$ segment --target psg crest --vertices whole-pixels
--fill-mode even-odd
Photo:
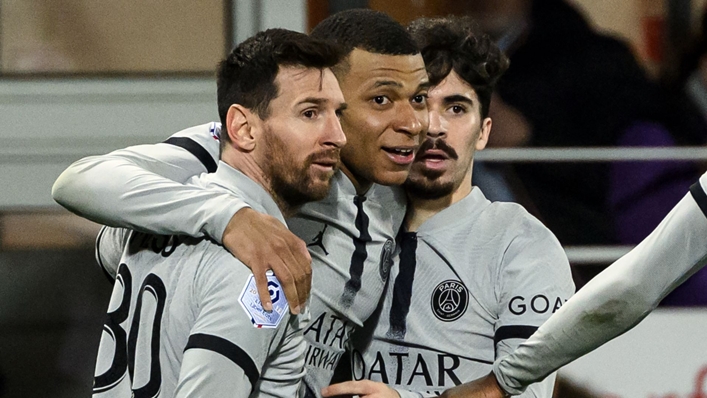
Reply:
[[[432,310],[435,316],[441,321],[450,322],[459,319],[466,311],[468,305],[469,297],[468,290],[460,281],[450,280],[446,280],[436,286],[432,294],[431,303]]]

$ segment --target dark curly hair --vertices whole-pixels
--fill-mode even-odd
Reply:
[[[418,45],[425,62],[430,82],[433,86],[439,84],[453,70],[474,89],[480,101],[482,117],[487,117],[492,93],[496,83],[509,66],[509,60],[494,43],[488,35],[480,33],[473,22],[469,17],[450,16],[442,18],[421,18],[409,23],[408,30]]]
[[[341,53],[336,45],[300,33],[284,29],[269,29],[258,33],[236,46],[227,58],[219,64],[217,76],[217,95],[219,116],[223,125],[226,126],[226,116],[231,104],[239,104],[253,111],[264,120],[270,114],[269,103],[278,95],[278,88],[275,81],[280,66],[297,66],[320,69],[331,68],[341,60]],[[227,133],[221,136],[227,138]]]

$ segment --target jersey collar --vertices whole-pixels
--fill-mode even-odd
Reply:
[[[491,203],[485,196],[478,187],[473,187],[472,191],[465,197],[459,201],[444,209],[427,220],[418,228],[418,234],[440,229],[447,229],[450,225],[462,222],[466,223],[474,219],[486,207]]]

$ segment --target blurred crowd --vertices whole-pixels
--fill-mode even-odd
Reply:
[[[510,56],[511,66],[501,81],[490,109],[494,124],[488,147],[663,147],[703,145],[707,139],[707,35],[704,25],[676,66],[676,78],[662,80],[649,77],[630,47],[619,39],[597,32],[579,10],[565,0],[505,0],[497,1],[466,2],[465,6],[485,31],[494,37]],[[619,162],[563,163],[519,163],[499,166],[493,163],[479,164],[475,169],[475,183],[496,200],[511,200],[519,202],[540,219],[554,232],[563,245],[636,245],[652,231],[699,177],[703,166],[697,163],[673,161]],[[666,305],[707,305],[707,268],[663,301]]]

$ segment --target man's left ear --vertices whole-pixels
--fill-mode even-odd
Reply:
[[[492,126],[492,120],[489,116],[482,120],[481,130],[478,139],[475,146],[477,150],[483,150],[487,145]]]

